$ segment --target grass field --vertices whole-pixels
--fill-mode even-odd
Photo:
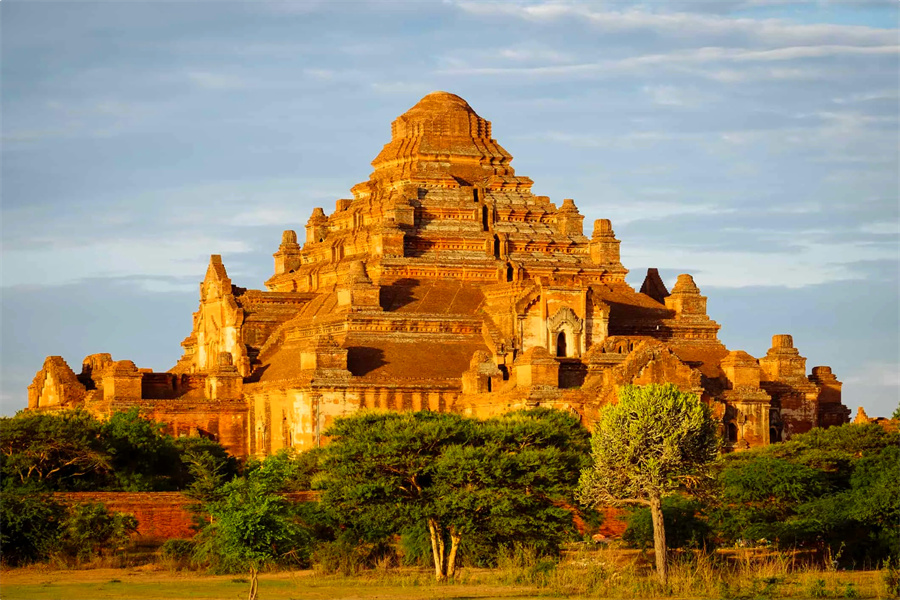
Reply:
[[[650,568],[638,561],[611,554],[604,557],[572,557],[559,566],[539,561],[523,564],[508,564],[496,569],[464,569],[453,584],[437,584],[428,569],[389,569],[368,571],[356,576],[326,575],[312,570],[266,573],[260,576],[260,600],[396,599],[401,600],[420,600],[446,598],[501,598],[508,599],[546,597],[586,598],[729,598],[737,600],[761,598],[891,598],[882,571],[825,571],[796,568],[781,556],[752,564],[727,566],[696,560],[677,562],[672,566],[669,587],[658,586]],[[54,569],[44,566],[0,571],[0,596],[5,600],[37,600],[54,599],[77,600],[141,600],[165,598],[208,600],[236,600],[246,598],[249,586],[247,578],[239,575],[211,575],[190,571],[172,571],[154,563],[134,568]]]

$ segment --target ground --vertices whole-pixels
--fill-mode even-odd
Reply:
[[[515,599],[540,597],[597,598],[656,598],[661,594],[644,584],[644,577],[631,572],[628,584],[616,583],[587,594],[579,593],[572,594],[559,585],[517,584],[515,573],[484,570],[463,570],[459,583],[439,584],[433,581],[427,569],[403,569],[387,571],[376,571],[357,577],[328,576],[307,570],[263,574],[260,578],[260,597],[264,600],[372,600],[376,599],[427,600],[442,598],[492,598]],[[228,600],[245,598],[248,590],[247,578],[239,575],[206,575],[188,571],[169,571],[154,564],[141,567],[111,569],[59,570],[43,566],[3,570],[0,574],[0,594],[4,600],[58,599],[75,600],[141,600],[161,598],[176,598],[202,600]],[[699,580],[686,586],[677,584],[670,592],[672,598],[779,598],[783,597],[806,598],[882,598],[889,597],[879,571],[834,572],[816,571],[801,571],[790,575],[769,577],[747,575],[741,578],[744,588],[704,586]]]

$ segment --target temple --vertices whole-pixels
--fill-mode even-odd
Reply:
[[[352,198],[338,199],[331,214],[315,207],[306,225],[303,245],[294,230],[286,230],[274,255],[274,272],[261,291],[234,286],[219,255],[211,256],[182,358],[166,373],[152,372],[106,354],[88,355],[78,376],[59,356],[48,357],[29,388],[29,410],[50,410],[81,406],[100,416],[137,405],[176,435],[204,435],[218,440],[237,456],[266,456],[282,448],[306,449],[328,443],[325,434],[334,417],[364,409],[451,411],[481,417],[540,405],[574,411],[589,428],[604,405],[615,401],[617,385],[671,382],[698,395],[712,407],[728,447],[736,450],[789,439],[791,435],[849,421],[849,410],[841,403],[841,384],[827,367],[814,367],[810,375],[790,335],[775,335],[765,357],[729,350],[716,337],[720,326],[707,315],[706,300],[690,274],[680,274],[670,292],[655,269],[650,269],[638,293],[628,283],[611,221],[599,218],[585,236],[582,216],[571,198],[556,204],[532,193],[532,180],[513,171],[511,155],[492,138],[491,125],[457,95],[435,91],[392,122],[391,139],[373,161],[370,179],[351,188]]]

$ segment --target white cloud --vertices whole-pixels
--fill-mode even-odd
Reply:
[[[861,384],[869,386],[883,386],[887,387],[900,388],[900,365],[895,363],[883,362],[875,362],[864,366],[861,370],[854,373],[844,380],[844,384]],[[872,417],[885,415],[869,415]]]
[[[896,221],[879,221],[865,224],[858,229],[862,232],[869,234],[879,235],[900,234],[900,222]]]

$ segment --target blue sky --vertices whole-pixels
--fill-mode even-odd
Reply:
[[[269,275],[283,228],[303,229],[313,206],[331,207],[370,173],[370,162],[390,136],[390,122],[428,92],[441,89],[461,95],[493,125],[494,136],[515,158],[513,166],[554,202],[573,197],[589,223],[598,218],[612,218],[632,285],[639,286],[647,267],[658,267],[670,286],[679,272],[693,273],[727,346],[763,356],[774,333],[791,333],[810,367],[828,363],[844,383],[844,403],[876,415],[889,415],[900,398],[898,111],[898,2],[678,1],[646,3],[494,2],[31,2],[7,0],[2,5],[2,369],[0,412],[9,415],[27,404],[26,388],[46,355],[61,354],[77,372],[85,354],[103,351],[157,370],[168,370],[180,355],[209,255],[220,253],[235,284],[258,289]]]

